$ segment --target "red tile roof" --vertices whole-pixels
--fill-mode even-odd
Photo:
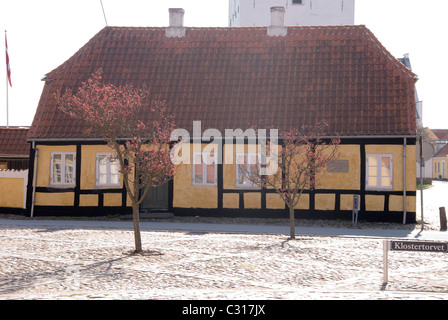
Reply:
[[[446,145],[437,152],[433,157],[433,158],[442,157],[447,157],[448,155],[448,144]]]
[[[432,129],[432,131],[436,136],[438,141],[439,140],[448,140],[448,129]]]
[[[45,84],[29,136],[36,139],[73,138],[95,138],[95,134],[77,121],[71,119],[59,110],[53,98],[54,91],[69,88],[77,88],[99,68],[103,69],[104,82],[120,85],[128,83],[138,87],[145,85],[158,97],[166,101],[175,118],[177,126],[190,131],[194,120],[202,120],[202,129],[215,128],[224,133],[224,129],[248,128],[248,124],[254,124],[261,128],[275,127],[281,130],[326,120],[330,123],[329,134],[337,133],[343,136],[416,135],[416,122],[414,92],[415,75],[390,54],[365,26],[327,26],[323,27],[288,27],[288,34],[284,37],[269,37],[265,27],[243,28],[187,28],[185,37],[166,38],[164,28],[105,27],[67,61],[46,76],[55,80]]]
[[[30,146],[28,142],[26,141],[29,129],[27,128],[0,128],[0,156],[7,157],[16,157],[29,156]]]

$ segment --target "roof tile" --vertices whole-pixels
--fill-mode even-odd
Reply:
[[[29,129],[27,128],[17,128],[12,127],[8,128],[0,128],[0,156],[29,156],[30,147],[26,140]]]
[[[328,26],[324,27],[288,27],[288,34],[284,37],[268,37],[265,27],[245,28],[188,28],[184,38],[165,38],[165,28],[141,28],[105,27],[66,62],[48,74],[54,81],[45,85],[29,135],[33,139],[76,138],[98,138],[95,134],[78,121],[71,119],[58,109],[53,95],[57,90],[76,89],[98,69],[102,67],[104,81],[118,85],[131,84],[138,87],[145,85],[156,97],[166,100],[168,108],[173,115],[177,125],[191,131],[193,120],[202,120],[202,129],[215,128],[222,132],[226,129],[247,128],[249,123],[262,127],[274,127],[281,130],[325,120],[329,122],[329,134],[337,133],[343,136],[376,135],[416,135],[414,88],[415,75],[390,54],[365,26]]]

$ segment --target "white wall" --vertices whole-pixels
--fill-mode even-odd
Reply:
[[[423,178],[432,178],[433,174],[433,163],[432,158],[426,161],[425,160],[425,165],[423,168]],[[416,176],[419,180],[420,176],[420,164],[421,163],[417,162],[416,171]]]
[[[355,0],[302,0],[302,4],[293,4],[293,0],[229,0],[229,26],[239,26],[243,27],[258,26],[266,26],[270,25],[270,8],[274,6],[281,6],[285,7],[285,25],[293,26],[302,25],[354,25],[354,12]]]

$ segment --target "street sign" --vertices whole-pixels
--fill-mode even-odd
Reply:
[[[442,242],[437,242],[403,241],[391,241],[390,246],[390,251],[409,251],[432,252],[448,252],[448,243]]]
[[[422,156],[421,154],[422,159],[417,153],[417,161],[418,163],[422,163],[424,166],[424,162],[427,161],[432,158],[432,157],[435,153],[434,145],[433,144],[426,141],[423,141],[422,146]],[[417,141],[417,150],[419,150],[420,141]]]
[[[448,253],[448,243],[446,242],[412,241],[403,241],[387,240],[383,240],[383,285],[388,284],[388,251],[402,251],[425,252],[433,252]]]

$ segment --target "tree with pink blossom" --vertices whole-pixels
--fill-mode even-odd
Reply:
[[[284,131],[279,134],[280,145],[274,145],[270,140],[266,144],[266,153],[270,159],[278,159],[278,170],[274,173],[267,174],[260,169],[264,166],[260,161],[255,165],[247,166],[243,164],[239,164],[239,168],[244,172],[246,178],[253,184],[261,188],[269,188],[274,189],[284,202],[289,209],[290,231],[290,239],[295,239],[295,220],[294,211],[299,202],[304,190],[313,190],[318,184],[320,180],[327,172],[327,168],[339,155],[338,151],[340,142],[340,138],[332,138],[326,137],[326,132],[328,125],[325,121],[314,126],[302,126],[301,129],[292,129]]]
[[[114,152],[109,161],[119,161],[120,170],[126,190],[132,206],[135,247],[136,254],[142,252],[142,247],[139,218],[139,207],[151,187],[160,186],[173,178],[175,173],[175,167],[170,158],[170,135],[175,126],[163,102],[151,100],[149,92],[144,89],[137,89],[130,85],[118,86],[111,84],[103,84],[102,77],[102,71],[98,70],[73,93],[70,89],[63,93],[57,92],[55,96],[61,110],[68,114],[72,117],[87,123],[94,133],[100,135]]]

